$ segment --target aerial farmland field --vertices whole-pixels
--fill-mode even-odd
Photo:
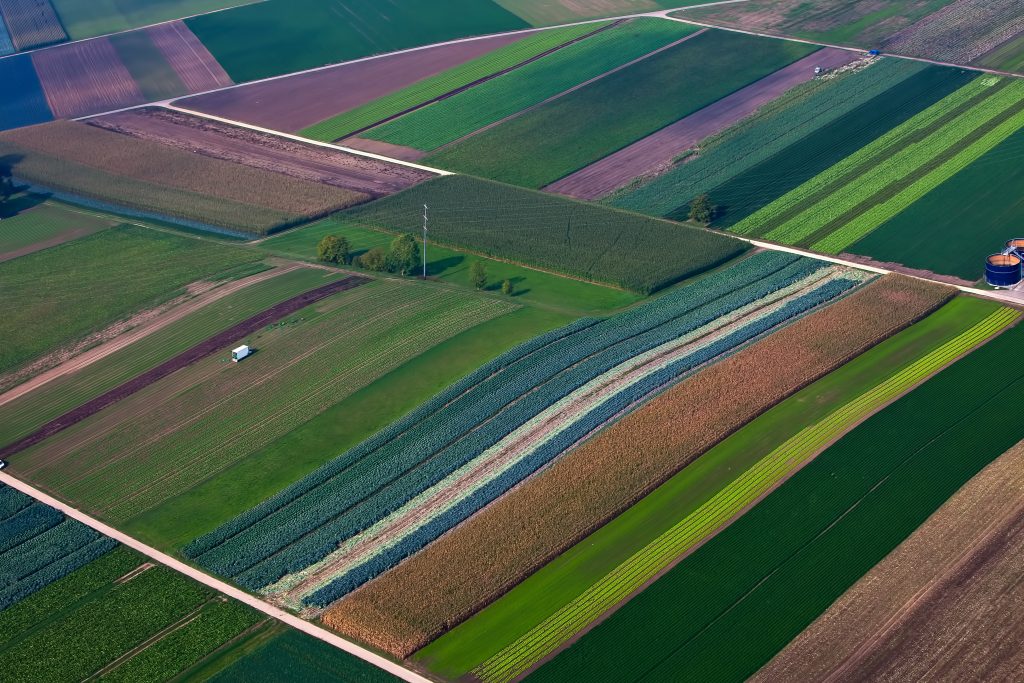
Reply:
[[[1024,433],[1018,409],[1024,348],[1024,9],[1008,0],[0,0],[0,513],[0,681],[21,682],[373,683],[975,681],[1020,679]]]

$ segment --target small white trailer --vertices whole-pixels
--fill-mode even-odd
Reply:
[[[242,359],[246,357],[251,354],[250,348],[246,345],[242,345],[232,350],[231,354],[231,358],[232,362],[238,362]]]

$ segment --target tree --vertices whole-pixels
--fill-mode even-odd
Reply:
[[[15,191],[12,177],[12,173],[9,167],[5,166],[0,166],[0,205],[1,205],[8,201],[13,195]]]
[[[360,258],[360,262],[363,268],[376,272],[381,272],[386,269],[387,261],[387,256],[384,250],[380,247],[376,247],[363,254]]]
[[[514,291],[514,287],[510,279],[505,279],[502,283],[501,287],[501,291],[503,295],[509,296],[513,295]]]
[[[389,255],[391,263],[391,268],[393,271],[403,275],[407,275],[416,267],[417,261],[417,243],[415,239],[411,234],[406,233],[398,236],[391,242]]]
[[[348,263],[350,256],[350,244],[345,236],[327,235],[317,244],[317,258],[321,261],[338,264],[344,264]]]
[[[469,271],[471,284],[478,290],[481,290],[485,288],[487,284],[486,264],[482,261],[478,260],[472,263]]]
[[[708,194],[704,193],[691,200],[690,205],[689,220],[706,225],[710,224],[714,217],[715,213],[717,207],[712,203]]]

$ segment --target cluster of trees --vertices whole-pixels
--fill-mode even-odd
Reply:
[[[0,207],[13,196],[15,192],[11,169],[6,166],[0,166]]]
[[[704,193],[694,198],[690,203],[689,220],[693,222],[709,225],[714,218],[718,207],[712,203],[708,194]]]
[[[378,247],[369,250],[357,257],[353,255],[350,243],[345,236],[329,235],[321,239],[317,246],[317,257],[319,261],[341,265],[350,265],[360,267],[373,272],[389,272],[404,275],[414,273],[419,263],[418,259],[420,244],[410,233],[399,235],[393,239],[388,250]],[[469,272],[470,283],[476,290],[484,290],[488,285],[488,276],[485,261],[477,260],[471,264]],[[505,279],[501,285],[502,293],[510,296],[514,294],[514,286],[510,279]]]

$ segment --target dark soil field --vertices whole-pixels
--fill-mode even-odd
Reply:
[[[430,48],[317,70],[312,72],[282,77],[185,99],[175,103],[187,108],[284,132],[294,132],[388,94],[422,79],[436,74],[522,38],[523,34],[492,37]]]
[[[174,372],[214,353],[224,351],[234,342],[309,305],[342,291],[351,289],[367,282],[366,278],[354,276],[344,278],[309,291],[280,303],[215,335],[144,373],[49,422],[33,433],[1,449],[0,457],[8,456],[21,451],[79,422],[124,398],[133,394]]]
[[[200,92],[230,86],[233,82],[221,66],[183,22],[175,21],[146,28],[146,33],[176,73],[189,92]]]
[[[62,118],[76,117],[140,104],[146,101],[142,91],[120,58],[110,39],[101,38],[42,50],[32,54],[32,59],[51,109],[55,117]]]
[[[434,176],[428,172],[286,139],[167,109],[145,108],[110,115],[92,120],[93,125],[134,137],[156,142],[183,150],[319,183],[324,183],[378,197],[399,191]]]

